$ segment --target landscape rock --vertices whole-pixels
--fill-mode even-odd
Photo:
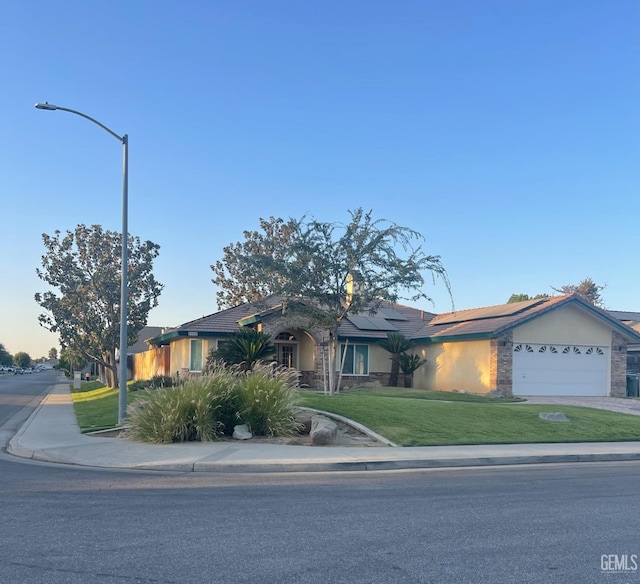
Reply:
[[[539,418],[549,421],[556,422],[569,422],[568,418],[561,412],[557,412],[549,413],[541,412],[539,414]]]
[[[294,418],[296,422],[300,426],[299,433],[305,435],[311,433],[312,421],[313,413],[308,411],[302,410],[296,410],[294,414]]]
[[[237,440],[247,440],[252,438],[252,434],[249,430],[248,426],[245,424],[241,424],[243,425],[238,425],[234,426],[234,429],[232,437]]]
[[[310,436],[312,445],[317,446],[325,446],[333,444],[337,437],[337,424],[331,420],[323,416],[313,415],[312,420]]]

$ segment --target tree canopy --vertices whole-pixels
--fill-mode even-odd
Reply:
[[[223,258],[210,267],[216,276],[212,280],[219,288],[217,295],[219,309],[277,294],[288,298],[288,311],[305,311],[310,320],[328,328],[336,356],[337,328],[347,312],[374,311],[382,301],[431,299],[424,293],[425,275],[429,274],[433,282],[440,279],[450,293],[450,283],[439,256],[426,254],[419,244],[425,238],[416,231],[385,219],[373,219],[371,211],[365,213],[361,208],[349,212],[350,220],[346,223],[321,222],[309,216],[285,221],[279,218],[260,219],[260,231],[244,231],[245,241],[226,246],[223,250]]]
[[[605,308],[604,301],[601,294],[602,290],[607,286],[596,284],[589,276],[576,284],[570,284],[559,287],[561,288],[550,287],[556,292],[563,294],[571,294],[576,293],[592,304],[601,308]],[[532,296],[520,293],[521,294],[512,294],[507,302],[510,303],[549,297],[549,294],[543,293]]]
[[[9,366],[13,364],[13,357],[6,349],[3,344],[0,344],[0,365],[5,366]]]
[[[537,299],[547,298],[550,296],[547,294],[538,294],[534,296],[529,296],[528,294],[521,293],[517,294],[512,294],[506,303],[513,303],[530,300]]]
[[[579,282],[577,285],[565,285],[557,289],[553,288],[556,292],[564,294],[571,294],[576,293],[592,304],[601,308],[605,308],[604,301],[601,294],[602,290],[604,290],[606,286],[596,284],[589,276]]]
[[[53,347],[49,350],[48,355],[48,359],[55,360],[58,358],[58,353],[57,348]]]
[[[29,354],[25,352],[17,352],[13,357],[13,361],[15,365],[19,367],[26,368],[31,365],[32,360]]]
[[[373,219],[371,211],[366,213],[361,209],[349,211],[350,220],[347,224],[322,222],[308,216],[285,221],[279,218],[260,219],[260,231],[244,231],[245,241],[226,246],[223,250],[223,258],[210,267],[215,275],[212,281],[219,289],[217,296],[219,308],[226,308],[274,294],[312,299],[325,311],[330,311],[334,317],[344,316],[346,308],[353,312],[367,308],[372,301],[405,299],[409,300],[430,299],[422,289],[425,283],[424,274],[429,272],[434,280],[439,277],[450,291],[448,278],[439,256],[425,254],[421,247],[414,243],[424,239],[418,232],[384,219]],[[348,295],[349,282],[353,282],[353,288]]]
[[[100,364],[111,373],[108,380],[112,387],[118,384],[115,351],[119,345],[121,254],[122,237],[118,232],[105,230],[99,225],[86,226],[82,224],[64,234],[57,230],[53,236],[42,234],[45,252],[42,258],[42,267],[36,270],[37,276],[54,290],[35,294],[35,300],[46,312],[39,316],[40,325],[57,334],[62,346]],[[127,318],[129,346],[136,341],[138,332],[146,325],[149,311],[156,306],[163,286],[153,276],[153,261],[159,254],[158,244],[129,235],[128,292]]]

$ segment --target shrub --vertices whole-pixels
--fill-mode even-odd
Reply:
[[[251,371],[244,372],[237,367],[228,367],[218,364],[205,375],[188,379],[178,386],[144,390],[144,394],[130,405],[128,419],[129,428],[124,436],[138,440],[157,443],[169,443],[195,440],[206,441],[214,440],[223,435],[231,435],[236,424],[247,424],[254,434],[270,436],[289,435],[300,429],[294,418],[294,411],[297,395],[295,388],[297,374],[296,370],[258,365]]]
[[[127,390],[131,392],[139,391],[150,388],[150,380],[136,380],[127,384]]]
[[[157,375],[148,380],[137,380],[127,384],[127,389],[130,391],[138,391],[148,389],[152,390],[170,387],[174,385],[173,377],[161,375]]]
[[[209,441],[216,439],[224,430],[224,422],[219,414],[225,412],[224,404],[233,388],[233,376],[225,370],[217,370],[210,375],[188,379],[179,386],[145,391],[144,397],[134,401],[129,410],[128,422],[130,427],[126,436],[142,441],[158,443],[170,443],[196,440]]]
[[[240,376],[237,385],[237,391],[240,404],[239,417],[242,422],[248,425],[253,434],[267,436],[280,436],[294,434],[299,430],[299,424],[294,420],[295,405],[297,401],[297,393],[295,389],[297,378],[297,370],[285,368],[274,368],[268,365],[255,365],[254,369]]]

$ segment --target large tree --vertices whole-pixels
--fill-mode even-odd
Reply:
[[[258,299],[271,294],[279,294],[287,297],[286,310],[307,314],[310,324],[325,326],[331,349],[329,356],[337,356],[337,328],[347,313],[374,312],[382,301],[430,299],[423,290],[425,273],[429,273],[434,281],[439,277],[450,292],[448,277],[439,256],[425,254],[418,242],[424,239],[418,232],[384,219],[373,219],[372,213],[357,209],[349,212],[350,220],[347,224],[323,222],[307,216],[297,219],[260,221],[260,231],[244,231],[245,241],[224,247],[222,260],[211,266],[215,276],[213,282],[219,287],[218,300],[220,308]],[[329,389],[332,394],[335,387],[334,375],[329,375]]]
[[[252,271],[254,262],[252,258],[272,257],[276,262],[284,262],[289,255],[289,248],[300,226],[298,221],[291,219],[285,221],[279,218],[270,217],[269,220],[260,219],[260,231],[244,231],[244,242],[232,243],[223,248],[223,258],[210,267],[216,276],[211,280],[218,287],[217,298],[219,308],[233,307],[246,302],[258,301],[274,293],[279,283],[285,284],[279,274],[272,271],[269,276],[277,280],[254,278]]]
[[[48,359],[52,360],[56,360],[58,357],[58,355],[57,348],[53,347],[49,350],[48,355]]]
[[[596,284],[589,276],[576,284],[570,284],[562,286],[559,288],[551,287],[553,291],[563,294],[571,294],[576,293],[592,304],[601,308],[605,308],[604,302],[600,292],[607,286]],[[512,303],[529,300],[548,298],[550,294],[542,293],[532,296],[522,293],[515,293],[510,296],[507,302]]]
[[[118,384],[116,353],[120,340],[120,316],[121,236],[118,232],[105,230],[100,225],[86,226],[82,224],[64,234],[57,230],[53,236],[42,234],[45,252],[42,258],[42,267],[36,270],[38,276],[54,290],[36,294],[35,299],[46,312],[39,316],[40,325],[57,334],[62,346],[102,365],[109,374],[108,381],[113,388]],[[156,306],[163,286],[153,276],[153,261],[159,254],[158,244],[129,235],[128,292],[127,318],[129,346],[136,341],[138,332],[146,325],[149,311]]]
[[[557,292],[564,294],[571,294],[576,293],[592,304],[601,308],[605,308],[604,301],[601,294],[602,290],[604,290],[606,286],[596,284],[589,276],[581,281],[576,285],[571,284],[565,285],[559,288],[552,288]]]
[[[3,344],[0,344],[0,365],[5,366],[9,366],[13,364],[13,357],[6,349]]]
[[[29,354],[25,352],[17,352],[13,357],[13,361],[15,365],[22,368],[26,368],[30,366],[32,360]]]

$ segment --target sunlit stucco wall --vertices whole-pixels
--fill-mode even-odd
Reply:
[[[201,340],[203,352],[203,365],[205,364],[209,351],[216,348],[216,339],[208,338],[189,337],[187,338],[181,338],[171,343],[171,374],[174,375],[179,371],[185,369],[189,369],[190,365],[191,349],[191,340]]]
[[[370,372],[374,372],[383,373],[390,372],[391,366],[391,354],[380,347],[377,343],[369,344],[369,368]]]
[[[491,353],[489,339],[478,341],[466,341],[421,345],[417,347],[415,352],[427,359],[427,363],[415,372],[413,387],[418,388],[443,391],[462,390],[472,393],[486,393],[490,391],[490,361]]]
[[[550,313],[539,317],[514,329],[513,334],[513,343],[524,342],[558,344],[611,346],[611,328],[584,310],[574,305],[562,306]]]

